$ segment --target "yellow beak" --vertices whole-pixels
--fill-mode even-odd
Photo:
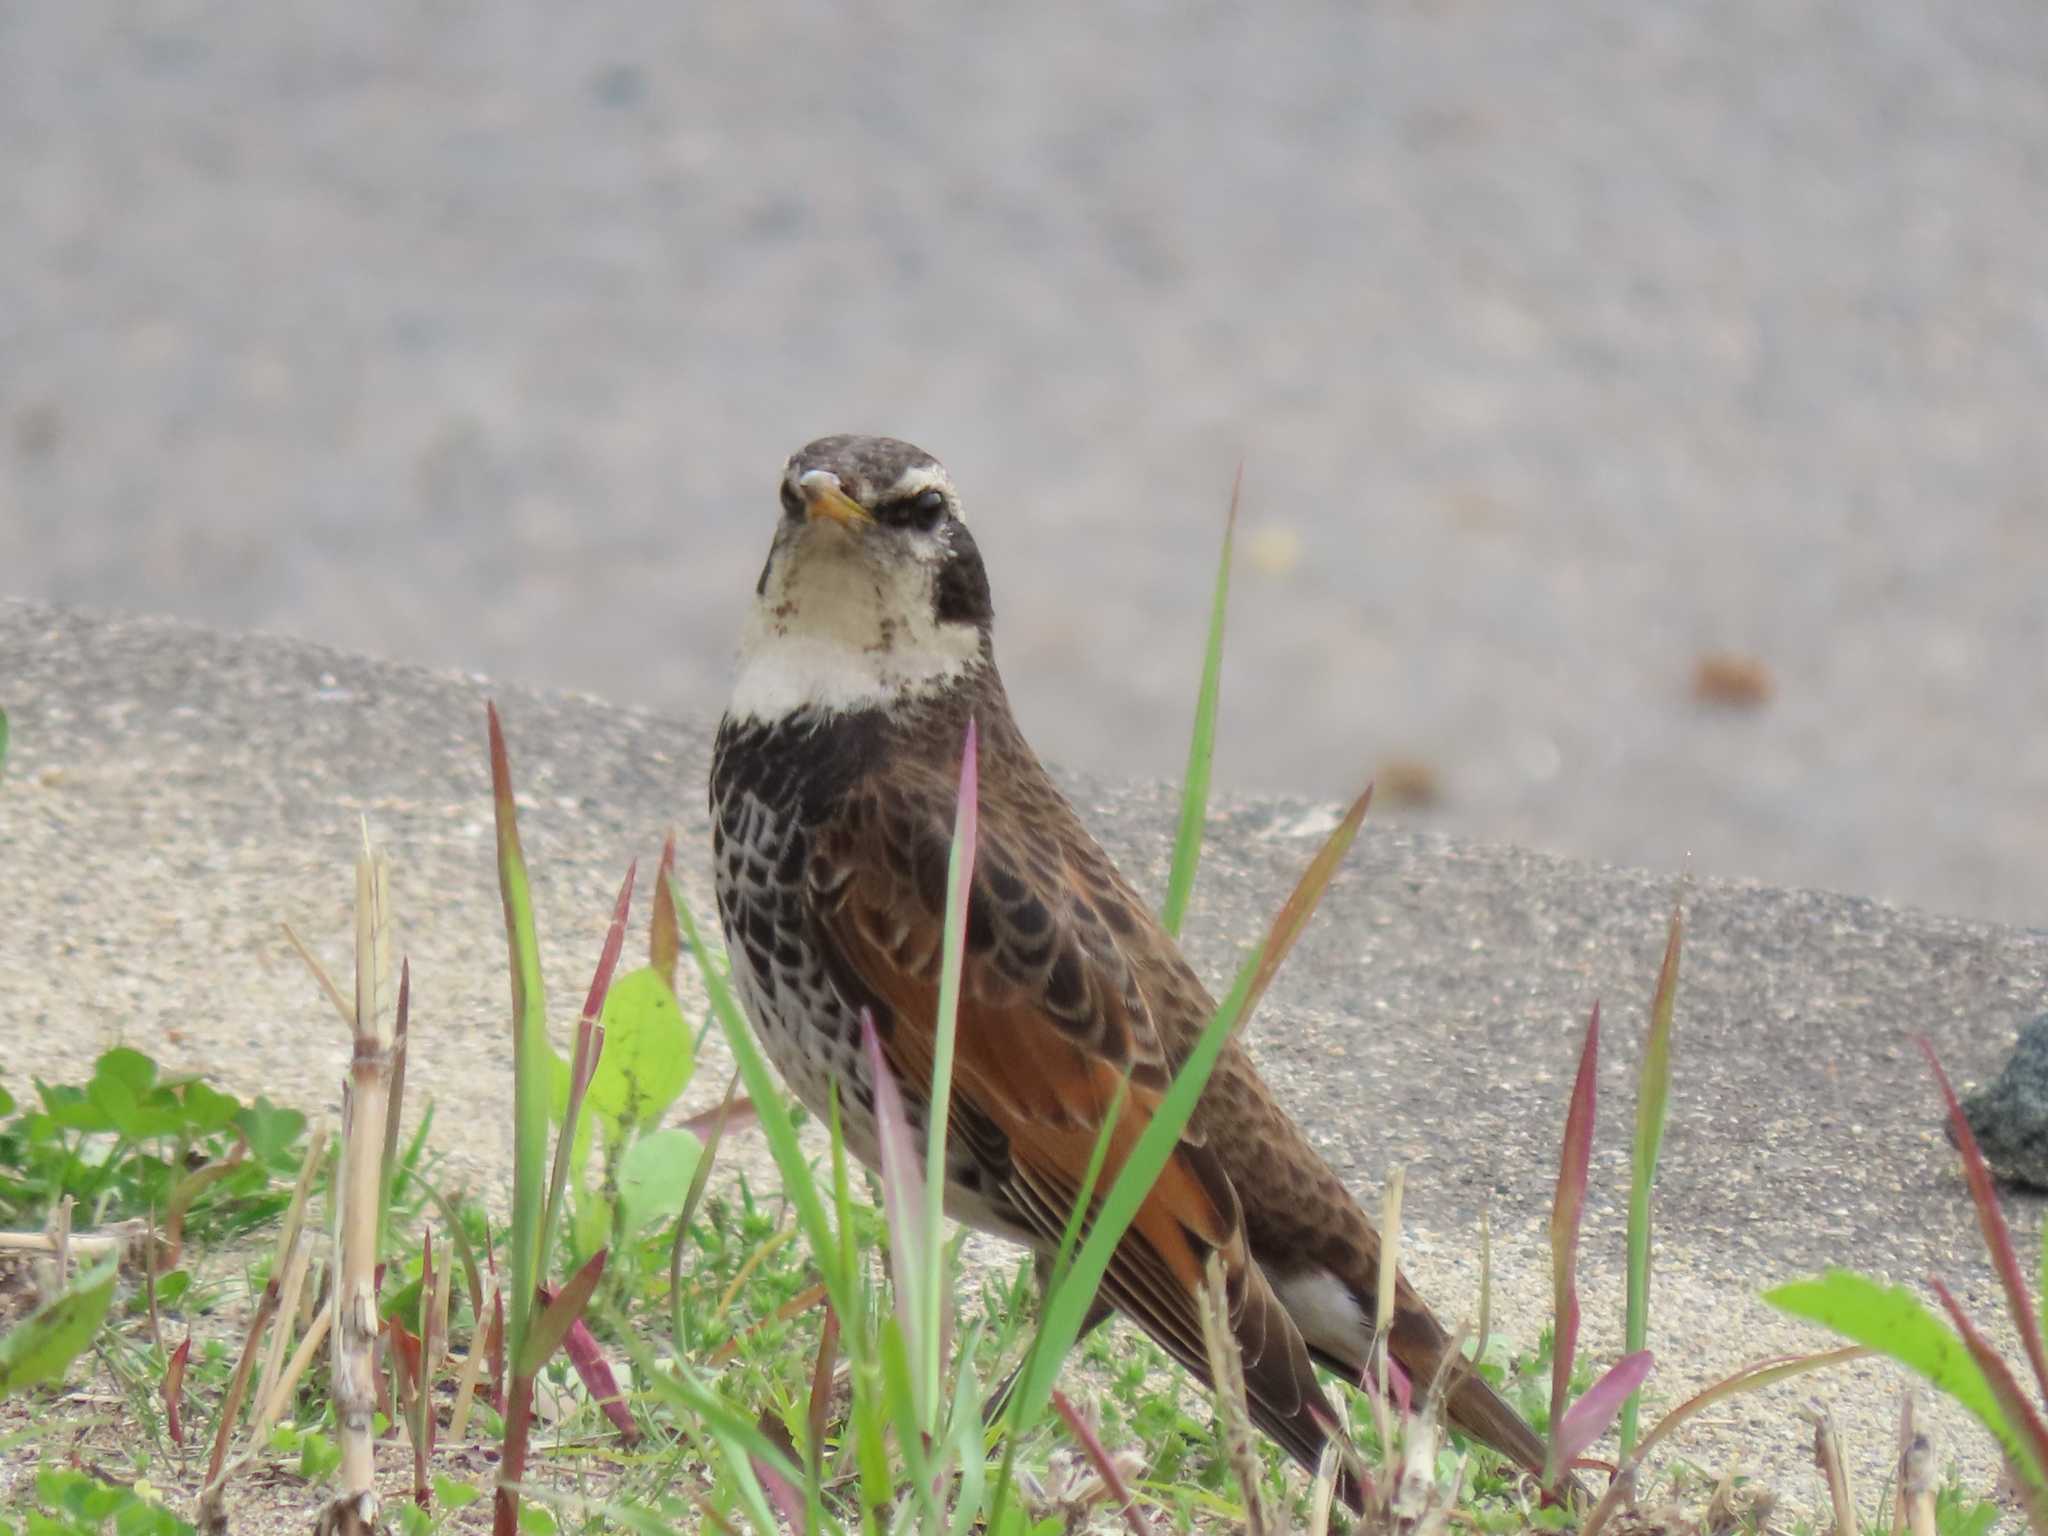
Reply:
[[[843,491],[837,476],[826,470],[811,470],[798,479],[798,489],[805,499],[808,520],[828,519],[852,530],[858,530],[873,521],[871,514]]]

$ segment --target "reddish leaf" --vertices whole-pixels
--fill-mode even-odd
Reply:
[[[825,1437],[830,1407],[831,1392],[840,1338],[840,1327],[837,1312],[828,1303],[813,1372],[807,1409],[808,1463],[815,1482],[823,1462]]]
[[[400,1319],[393,1316],[385,1318],[385,1329],[393,1349],[394,1362],[399,1368],[399,1382],[402,1400],[409,1404],[420,1380],[422,1365],[422,1341],[408,1330]]]
[[[907,1346],[918,1338],[917,1320],[921,1313],[919,1293],[925,1281],[924,1245],[933,1235],[924,1230],[923,1178],[895,1073],[883,1055],[870,1010],[861,1009],[861,1030],[875,1092],[874,1110],[881,1165],[883,1202],[890,1245],[890,1259],[898,1321]]]
[[[430,1227],[423,1236],[419,1345],[420,1349],[419,1386],[423,1407],[419,1423],[424,1453],[430,1455],[434,1446],[436,1422],[430,1404],[432,1375],[439,1357],[434,1308],[436,1277],[433,1259],[432,1232]]]
[[[761,1455],[751,1454],[748,1461],[777,1513],[792,1532],[802,1532],[808,1525],[804,1494],[788,1477]],[[759,1430],[795,1461],[784,1426],[771,1412],[764,1411],[758,1422]]]
[[[1552,1456],[1558,1471],[1568,1469],[1609,1427],[1630,1395],[1638,1389],[1653,1367],[1652,1353],[1644,1349],[1621,1358],[1573,1404],[1552,1429]]]
[[[1917,1039],[1944,1096],[1983,1236],[2003,1286],[2010,1315],[2024,1345],[2040,1394],[2048,1397],[2048,1355],[2044,1355],[2041,1324],[2028,1297],[2017,1254],[1988,1169],[1960,1103],[1926,1036]],[[2043,1462],[2043,1472],[2048,1474],[2048,1462]]]
[[[745,1096],[734,1096],[715,1107],[681,1121],[680,1128],[705,1141],[723,1120],[725,1132],[742,1129],[759,1122],[759,1113],[751,1099]]]
[[[489,1365],[489,1400],[494,1410],[502,1414],[506,1411],[505,1374],[506,1322],[502,1287],[495,1287],[492,1293],[492,1314],[485,1342]]]
[[[631,861],[616,902],[613,916],[585,1002],[582,1017],[586,1025],[600,1018],[605,997],[622,951],[625,932],[629,918],[631,898],[637,872],[637,859]],[[591,1065],[596,1065],[594,1052]]]
[[[666,837],[657,873],[655,900],[650,926],[649,953],[650,965],[661,975],[673,993],[680,950],[680,936],[675,914],[673,875],[675,860],[675,837],[672,830]]]
[[[1135,1536],[1151,1536],[1151,1530],[1116,1465],[1096,1434],[1061,1391],[1055,1389],[1051,1395],[1052,1404],[1117,1504],[1123,1520]]]
[[[1550,1226],[1554,1297],[1554,1346],[1550,1412],[1551,1446],[1547,1460],[1545,1484],[1553,1487],[1572,1459],[1562,1454],[1560,1442],[1580,1320],[1576,1283],[1576,1256],[1588,1184],[1597,1092],[1599,1005],[1595,1000],[1587,1028],[1568,1110]]]
[[[2006,1418],[2013,1441],[2004,1446],[2020,1475],[2022,1497],[2032,1514],[2048,1513],[2048,1430],[2036,1405],[2014,1376],[2004,1360],[1975,1327],[1942,1281],[1936,1278],[1930,1282],[1983,1375]]]
[[[182,1414],[183,1385],[193,1341],[188,1331],[187,1337],[170,1354],[161,1386],[161,1391],[166,1411],[166,1427],[174,1444],[181,1447],[185,1442]]]
[[[591,1396],[617,1431],[623,1444],[630,1447],[640,1439],[640,1431],[618,1385],[616,1376],[585,1321],[579,1317],[570,1326],[564,1340],[564,1347],[578,1376]],[[542,1296],[548,1295],[544,1286]]]
[[[534,1318],[522,1358],[515,1363],[515,1374],[529,1378],[537,1374],[561,1344],[574,1321],[580,1317],[604,1270],[608,1251],[599,1249],[568,1281],[557,1294],[551,1295],[545,1286],[536,1289],[541,1309]]]
[[[401,957],[400,977],[395,1007],[384,1145],[382,1149],[379,1177],[383,1187],[383,1202],[387,1212],[393,1192],[393,1178],[398,1165],[398,1147],[401,1124],[409,1032],[410,983],[408,957]]]
[[[238,1132],[236,1143],[223,1158],[206,1164],[185,1174],[173,1187],[165,1208],[165,1223],[160,1254],[152,1244],[150,1259],[153,1273],[176,1267],[182,1252],[182,1227],[187,1214],[196,1197],[207,1187],[236,1170],[249,1152],[248,1142]]]

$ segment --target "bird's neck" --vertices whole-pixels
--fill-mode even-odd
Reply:
[[[738,720],[776,721],[802,712],[827,715],[877,709],[892,713],[960,683],[988,663],[985,632],[974,624],[937,622],[927,581],[923,590],[905,590],[920,572],[880,574],[852,559],[805,559],[800,556],[772,571],[743,630],[729,715]]]

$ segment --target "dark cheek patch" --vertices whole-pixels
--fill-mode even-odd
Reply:
[[[966,549],[956,549],[937,573],[934,596],[935,618],[942,623],[971,623],[984,626],[992,618],[992,601],[985,571],[969,545]]]

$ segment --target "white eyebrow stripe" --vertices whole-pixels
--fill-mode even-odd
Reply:
[[[935,488],[944,491],[955,518],[963,523],[966,519],[948,475],[942,466],[932,463],[910,466],[882,495],[881,500],[894,500],[916,495]]]

